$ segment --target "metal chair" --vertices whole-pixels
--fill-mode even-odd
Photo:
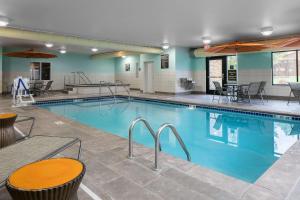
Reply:
[[[260,97],[262,100],[263,102],[264,100],[263,96],[266,95],[265,88],[267,82],[266,81],[262,81],[260,82],[261,84],[260,83],[259,93]]]
[[[213,92],[213,97],[212,101],[216,100],[215,99],[215,95],[219,94],[217,95],[219,95],[218,102],[218,104],[221,98],[221,96],[225,96],[227,100],[227,104],[229,102],[228,93],[228,92],[229,91],[225,90],[224,89],[218,81],[213,81],[213,83],[215,87],[214,94]]]
[[[35,95],[48,94],[49,91],[52,85],[53,81],[51,79],[50,82],[49,80],[45,86],[44,84],[44,88],[40,88],[34,89],[34,93]]]
[[[287,104],[291,103],[290,102],[291,96],[293,93],[294,97],[298,99],[300,105],[300,83],[290,83],[292,82],[288,83],[290,87],[291,90],[289,95],[288,102]]]
[[[244,85],[241,87],[239,92],[240,98],[247,98],[250,104],[251,102],[251,97],[259,96],[263,103],[263,99],[259,92],[260,92],[261,87],[259,86],[261,86],[261,82],[252,82],[248,85]]]

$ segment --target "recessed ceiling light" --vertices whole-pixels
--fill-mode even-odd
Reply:
[[[93,52],[97,52],[99,50],[96,48],[92,48],[91,51]]]
[[[126,58],[125,54],[124,56],[123,54],[122,58]]]
[[[203,44],[207,45],[211,43],[211,38],[209,37],[203,37],[202,40]]]
[[[53,47],[53,44],[51,43],[45,43],[45,46],[49,48]]]
[[[262,28],[261,29],[261,34],[264,36],[270,36],[273,32],[273,27],[264,27]]]
[[[60,49],[60,53],[63,54],[65,54],[66,53],[66,49]]]
[[[11,20],[8,18],[4,16],[0,16],[0,25],[1,27],[5,27],[9,24]]]
[[[170,48],[170,45],[167,43],[163,43],[162,45],[162,49],[166,50]]]

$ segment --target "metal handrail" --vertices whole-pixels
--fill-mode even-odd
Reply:
[[[101,96],[101,87],[104,86],[102,87],[107,87],[109,91],[114,98],[115,101],[116,99],[115,95],[112,90],[113,89],[111,89],[109,84],[105,84],[107,83],[104,81],[100,81],[99,84],[99,96]]]
[[[79,79],[79,85],[80,83],[80,78],[87,84],[92,84],[92,82],[84,72],[80,71],[77,72]]]
[[[22,122],[29,121],[31,121],[31,124],[28,132],[27,135],[22,136],[25,137],[30,137],[31,133],[35,123],[35,117],[27,116],[18,116],[18,118],[15,122],[15,124]]]
[[[129,101],[131,97],[130,94],[130,89],[127,89],[127,87],[123,85],[123,81],[117,80],[116,79],[116,83],[120,83],[120,84],[125,90],[128,94],[128,97]],[[118,85],[115,85],[115,92],[116,90],[116,86]]]
[[[191,158],[189,153],[184,143],[176,129],[173,125],[169,123],[164,123],[166,124],[162,124],[158,130],[157,135],[156,133],[155,144],[155,164],[154,168],[155,170],[159,170],[158,163],[158,157],[160,141],[160,136],[162,132],[165,128],[170,128],[184,151],[187,157],[187,160],[190,161],[191,161]]]
[[[133,157],[133,148],[132,139],[133,129],[138,122],[142,122],[146,127],[149,131],[155,141],[156,141],[156,136],[154,131],[151,127],[149,123],[144,119],[141,117],[139,117],[132,121],[132,122],[129,128],[129,151],[128,158],[132,159]],[[158,146],[158,151],[161,151],[161,147],[159,143]]]

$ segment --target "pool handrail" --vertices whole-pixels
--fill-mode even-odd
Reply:
[[[142,122],[149,131],[152,136],[155,142],[156,140],[156,135],[154,131],[148,122],[148,121],[141,117],[139,117],[132,121],[132,122],[129,128],[129,149],[128,158],[131,159],[134,157],[133,154],[133,148],[132,139],[133,129],[138,122]],[[161,151],[161,146],[162,145],[158,144],[158,151]]]
[[[170,128],[172,132],[175,136],[185,153],[188,161],[191,161],[191,157],[189,152],[186,147],[186,146],[183,141],[176,129],[172,124],[168,123],[165,123],[161,125],[157,132],[155,142],[155,163],[154,170],[159,170],[158,161],[159,146],[160,142],[160,136],[165,128]]]

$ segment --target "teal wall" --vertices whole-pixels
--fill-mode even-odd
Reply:
[[[176,71],[180,71],[182,70],[187,71],[191,71],[192,69],[192,58],[190,53],[190,49],[188,48],[177,47],[176,50],[175,62],[176,64]]]
[[[250,69],[271,69],[272,67],[272,53],[270,52],[262,52],[258,53],[246,53],[238,54],[238,68],[239,70]],[[206,58],[199,57],[199,58],[194,57],[191,61],[192,65],[192,71],[205,71],[206,69]]]
[[[31,62],[51,62],[51,80],[54,80],[53,87],[55,89],[63,89],[64,85],[64,79],[65,75],[70,75],[71,72],[78,71],[84,71],[93,82],[102,80],[107,81],[115,81],[115,61],[113,58],[107,59],[91,59],[90,56],[91,55],[68,52],[65,54],[61,54],[57,52],[50,52],[57,55],[58,57],[51,59],[32,59],[18,58],[3,56],[3,72],[2,88],[6,89],[12,82],[15,77],[19,75],[26,77],[30,77],[30,69],[29,67]],[[21,50],[25,49],[13,48],[4,48],[3,51],[8,52]]]
[[[28,72],[30,63],[35,61],[38,62],[50,62],[51,64],[52,72],[57,73],[68,73],[72,71],[83,71],[87,73],[114,73],[114,67],[115,63],[114,59],[91,59],[89,55],[74,53],[59,54],[58,52],[50,52],[57,55],[57,58],[49,59],[30,59],[18,58],[3,56],[3,71],[6,72],[12,71],[17,72],[15,71],[22,72]],[[4,48],[4,52],[9,52],[21,49],[9,48]]]
[[[156,72],[158,70],[160,70],[160,55],[154,54],[141,54],[140,57],[140,67],[143,67],[144,62],[153,62]]]
[[[115,72],[117,73],[121,73],[125,72],[125,64],[130,63],[131,65],[131,70],[132,72],[132,67],[134,67],[136,66],[132,64],[138,63],[142,69],[144,65],[144,62],[154,62],[154,66],[156,71],[163,70],[169,70],[167,69],[161,69],[160,56],[161,55],[155,54],[139,54],[141,55],[126,56],[126,58],[115,58]],[[175,69],[175,50],[171,50],[166,52],[164,52],[169,54],[169,69]]]
[[[192,64],[192,71],[196,72],[197,71],[206,71],[206,58],[202,58],[203,57],[199,58],[192,58],[191,62]]]
[[[126,56],[126,58],[115,58],[115,72],[118,73],[126,72],[125,69],[125,64],[129,63],[131,68],[130,72],[131,71],[133,71],[135,67],[135,64],[140,62],[140,56],[138,55],[133,55],[131,56]]]
[[[248,69],[271,69],[272,67],[272,53],[270,52],[262,52],[258,53],[248,53],[238,54],[238,68],[239,70]]]

